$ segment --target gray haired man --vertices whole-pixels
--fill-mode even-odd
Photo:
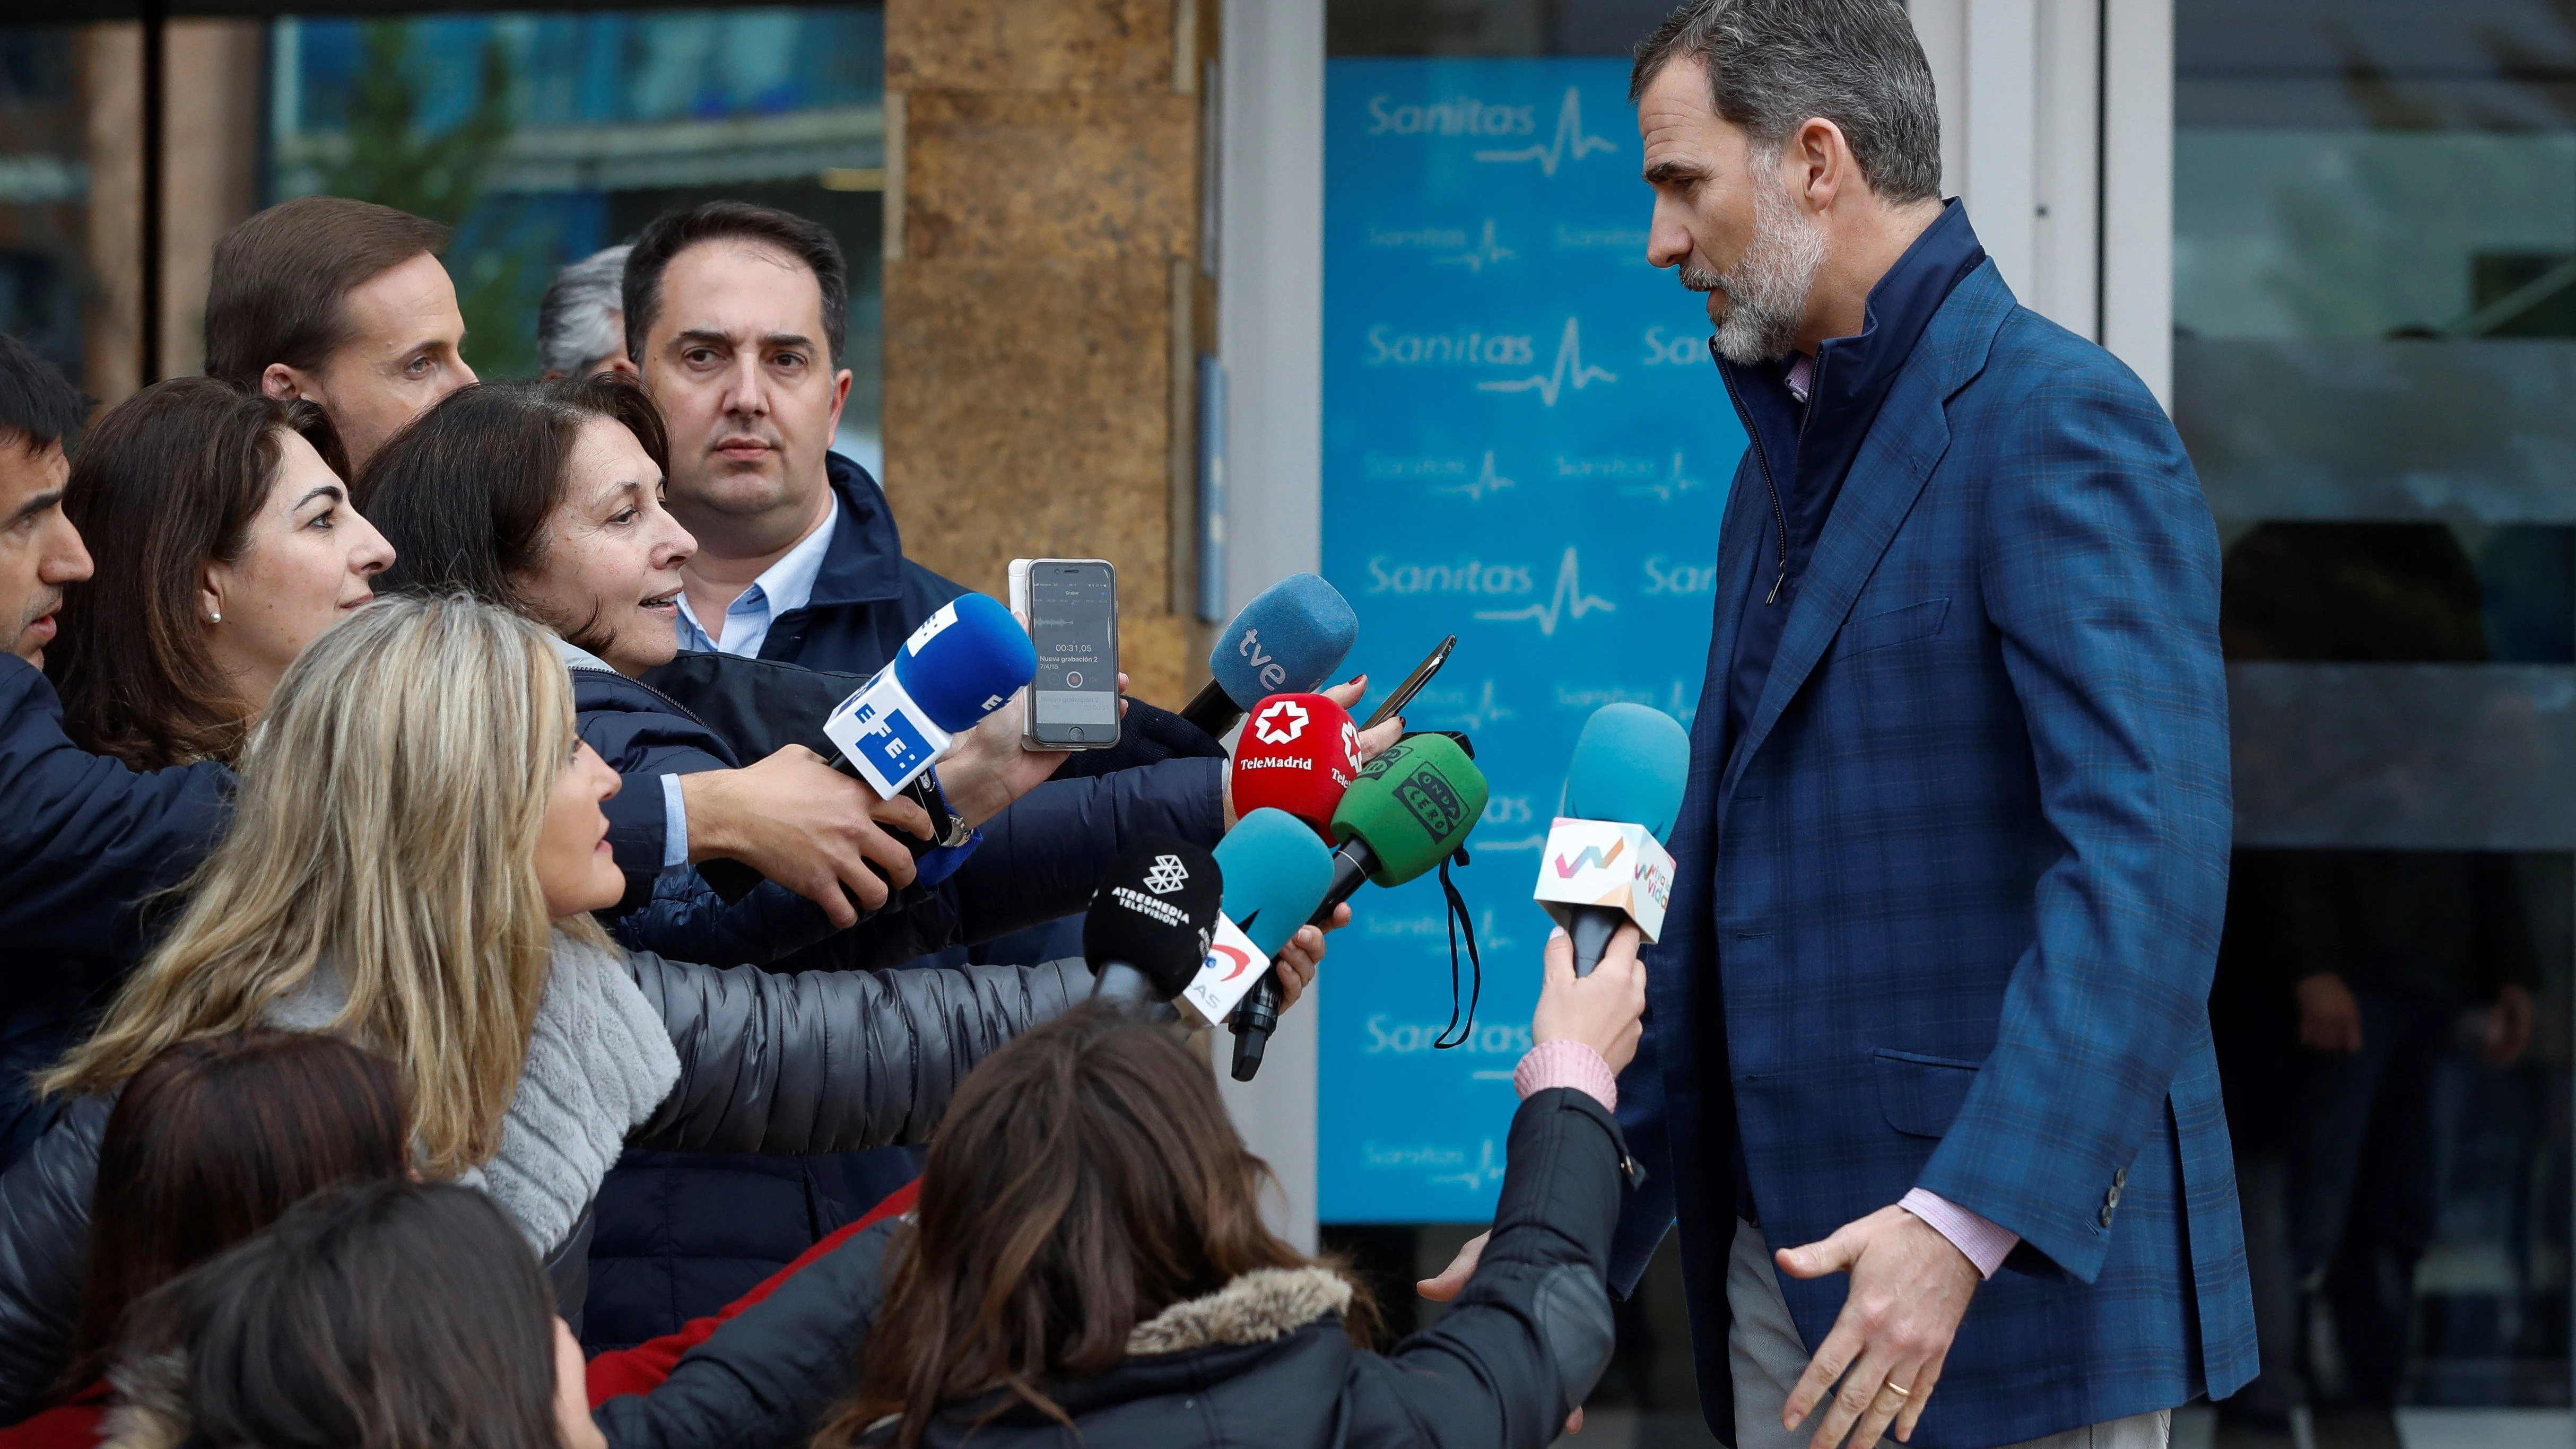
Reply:
[[[622,301],[622,281],[630,246],[622,244],[603,249],[562,269],[541,300],[538,317],[538,352],[544,380],[590,377],[602,372],[615,372],[633,380],[638,372],[626,353]]]

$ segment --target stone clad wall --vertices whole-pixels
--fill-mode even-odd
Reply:
[[[1213,320],[1212,289],[1199,270],[1201,103],[1198,79],[1213,36],[1196,0],[888,0],[887,17],[888,148],[884,417],[887,482],[910,556],[970,586],[1004,597],[1013,556],[1104,556],[1119,568],[1123,665],[1140,697],[1174,707],[1205,678],[1205,632],[1179,603],[1194,579],[1192,365]]]

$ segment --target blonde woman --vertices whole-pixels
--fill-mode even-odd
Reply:
[[[331,1032],[389,1056],[403,1075],[420,1170],[483,1186],[545,1259],[566,1317],[579,1321],[593,1194],[623,1146],[810,1153],[923,1140],[968,1069],[1008,1037],[1089,994],[1079,960],[1034,966],[784,975],[676,963],[614,947],[587,915],[622,892],[600,807],[619,781],[578,738],[568,672],[542,629],[499,608],[443,596],[380,601],[312,644],[286,672],[243,759],[234,828],[183,889],[187,904],[89,1039],[39,1084],[71,1098],[60,1122],[0,1182],[0,1423],[22,1417],[62,1365],[77,1310],[97,1144],[116,1090],[170,1044],[262,1024]]]

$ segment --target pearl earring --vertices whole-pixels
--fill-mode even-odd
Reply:
[[[209,619],[210,624],[219,624],[222,620],[222,616],[219,610],[211,612]]]

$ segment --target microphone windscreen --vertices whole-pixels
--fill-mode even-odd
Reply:
[[[1035,677],[1035,652],[1027,634],[1002,604],[983,594],[967,593],[948,603],[922,623],[905,643],[894,662],[897,679],[926,716],[946,732],[958,733],[971,728]]]
[[[1223,910],[1266,957],[1276,955],[1298,928],[1316,911],[1332,881],[1331,852],[1310,826],[1275,808],[1249,810],[1217,846],[1214,856],[1223,872]]]
[[[1332,814],[1359,770],[1357,726],[1345,709],[1320,693],[1275,694],[1252,707],[1237,742],[1231,781],[1235,809],[1246,814],[1263,807],[1284,811],[1302,821],[1320,837],[1327,836]]]
[[[1409,736],[1372,759],[1344,796],[1332,820],[1335,841],[1364,840],[1377,861],[1368,878],[1382,886],[1399,885],[1434,869],[1463,844],[1487,804],[1488,782],[1457,743],[1438,733]]]
[[[1575,818],[1641,825],[1663,842],[1669,842],[1685,789],[1690,755],[1689,735],[1673,717],[1653,708],[1635,703],[1615,703],[1598,708],[1580,733],[1569,765],[1561,814]]]
[[[1093,899],[1084,919],[1083,944],[1086,961],[1096,971],[1114,961],[1132,966],[1150,979],[1160,1000],[1170,1000],[1188,986],[1206,960],[1223,894],[1222,870],[1210,852],[1177,839],[1153,837],[1135,846],[1119,858]]]
[[[1247,710],[1268,694],[1311,691],[1322,685],[1346,658],[1357,638],[1357,616],[1341,593],[1317,574],[1301,573],[1287,577],[1256,596],[1218,635],[1208,659],[1213,681],[1238,706]]]

